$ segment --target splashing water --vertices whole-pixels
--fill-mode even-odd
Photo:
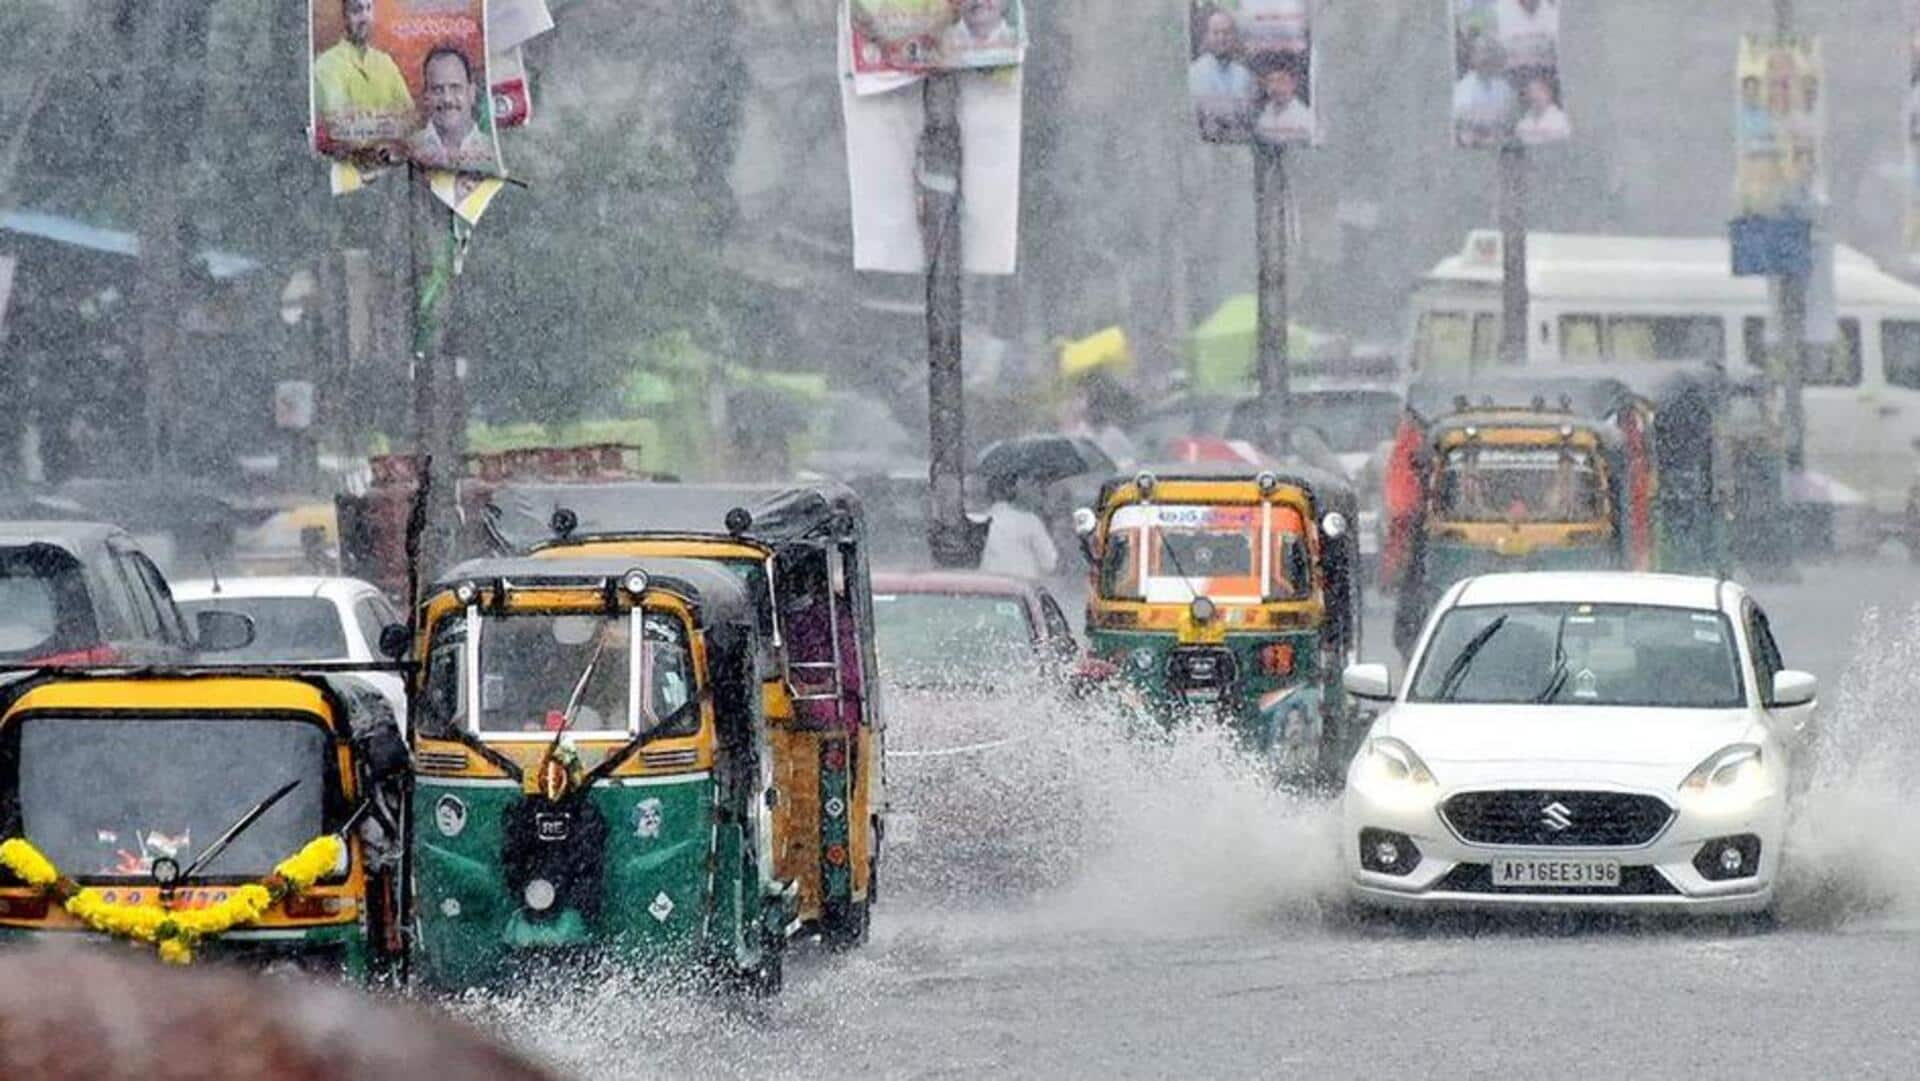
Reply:
[[[1920,607],[1892,621],[1876,608],[1864,614],[1846,674],[1825,698],[1810,785],[1796,805],[1785,846],[1786,863],[1780,894],[1780,913],[1790,924],[1833,927],[1869,915],[1902,922],[1920,919],[1920,867],[1911,856],[1920,849],[1920,817],[1914,814],[1920,783],[1914,764],[1920,754],[1920,721],[1914,710],[1920,699]]]

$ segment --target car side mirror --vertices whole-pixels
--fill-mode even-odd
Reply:
[[[1810,673],[1794,670],[1783,670],[1774,675],[1772,691],[1772,705],[1779,708],[1789,708],[1810,705],[1817,699],[1819,678]]]
[[[214,653],[244,649],[254,642],[256,633],[254,620],[249,616],[236,612],[209,609],[196,612],[195,625],[198,649],[203,652]]]
[[[1371,702],[1383,702],[1392,700],[1395,693],[1390,672],[1386,664],[1372,663],[1361,663],[1348,666],[1343,672],[1342,681],[1345,690],[1355,698]]]
[[[406,624],[397,622],[384,626],[379,634],[378,647],[381,655],[391,660],[398,661],[406,656],[412,644],[412,632]]]

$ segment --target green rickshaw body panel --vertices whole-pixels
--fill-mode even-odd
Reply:
[[[1325,689],[1330,673],[1324,671],[1319,631],[1230,633],[1223,642],[1182,644],[1177,635],[1163,631],[1122,631],[1098,629],[1088,632],[1092,651],[1120,666],[1129,685],[1136,689],[1163,722],[1171,723],[1195,708],[1168,683],[1168,663],[1175,651],[1190,648],[1219,648],[1231,653],[1237,677],[1222,704],[1230,724],[1245,746],[1265,752],[1286,739],[1288,722],[1318,725],[1339,719],[1328,715],[1329,708],[1338,710],[1340,702],[1326,702]],[[1261,653],[1268,645],[1291,644],[1294,650],[1294,671],[1288,676],[1271,675],[1262,670]]]
[[[682,966],[701,960],[709,925],[707,895],[715,870],[741,867],[739,827],[716,829],[714,781],[705,773],[674,777],[615,779],[596,783],[588,798],[605,820],[607,832],[597,920],[571,909],[536,916],[509,890],[504,856],[507,813],[529,797],[513,781],[458,782],[418,777],[412,801],[416,827],[413,868],[417,927],[416,965],[424,981],[443,988],[461,988],[489,982],[503,975],[513,962],[549,949],[588,947],[625,955],[642,962]],[[738,909],[737,892],[723,882],[717,893],[711,927],[731,927]],[[460,800],[462,815],[442,815],[443,800]],[[462,823],[449,835],[449,823]]]

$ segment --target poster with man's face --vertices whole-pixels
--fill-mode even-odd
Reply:
[[[311,128],[314,148],[324,155],[366,163],[413,161],[423,167],[489,175],[502,173],[489,100],[486,0],[309,0],[311,59]]]
[[[1009,67],[1022,63],[1028,42],[1023,0],[848,0],[848,16],[851,27],[854,74],[858,77]]]
[[[1219,143],[1262,143],[1275,146],[1318,145],[1321,133],[1315,103],[1311,0],[1192,0],[1187,7],[1190,100],[1202,140]]]
[[[1815,37],[1777,39],[1770,35],[1743,36],[1735,75],[1736,213],[1769,217],[1807,213],[1822,192],[1825,121],[1825,101],[1820,43]]]
[[[1489,149],[1508,145],[1537,146],[1566,142],[1572,137],[1560,79],[1560,20],[1563,0],[1451,0],[1451,30],[1454,60],[1451,124],[1456,147]]]

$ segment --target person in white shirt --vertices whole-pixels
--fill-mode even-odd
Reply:
[[[1058,553],[1044,521],[1031,507],[1039,504],[1038,486],[1025,475],[1013,478],[995,477],[989,491],[994,501],[989,510],[990,521],[981,559],[980,571],[1031,580],[1047,578],[1056,572],[1059,560]]]
[[[413,160],[428,167],[460,169],[488,168],[495,162],[491,141],[475,122],[474,109],[478,89],[468,59],[457,49],[443,46],[432,49],[423,63],[424,100],[427,123],[409,139],[409,153]]]
[[[1499,40],[1506,54],[1507,62],[1513,68],[1530,67],[1557,68],[1557,48],[1559,32],[1557,0],[1500,0],[1498,23]]]
[[[1530,146],[1564,142],[1570,138],[1570,124],[1566,114],[1556,101],[1553,87],[1549,78],[1542,73],[1528,79],[1526,86],[1527,109],[1516,124],[1515,135],[1522,144]]]
[[[1311,109],[1299,98],[1299,75],[1289,66],[1283,65],[1268,72],[1263,78],[1265,103],[1255,124],[1255,137],[1262,142],[1272,144],[1310,144],[1315,135],[1315,120]]]
[[[1505,59],[1498,42],[1484,35],[1476,35],[1469,45],[1472,68],[1455,87],[1452,111],[1458,145],[1472,147],[1499,145],[1511,134],[1517,111],[1517,97],[1506,76]]]
[[[1005,17],[1004,0],[964,0],[961,9],[961,19],[946,31],[942,39],[942,54],[949,57],[964,58],[975,52],[1012,50],[1017,47],[1017,37]]]
[[[1189,89],[1203,135],[1206,139],[1230,141],[1247,137],[1257,88],[1251,70],[1235,57],[1238,51],[1238,30],[1232,14],[1216,10],[1208,17],[1200,55],[1191,64],[1189,74]]]

